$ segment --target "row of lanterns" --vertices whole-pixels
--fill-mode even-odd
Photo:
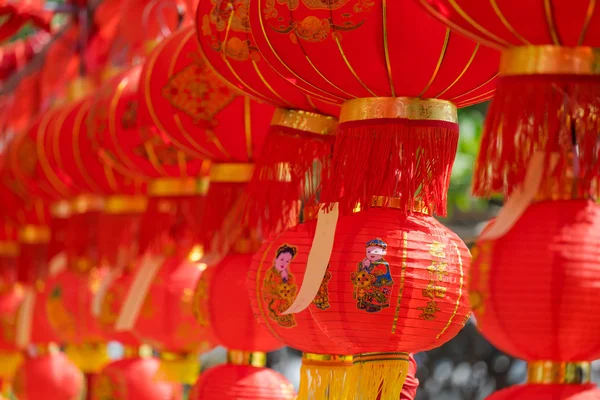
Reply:
[[[6,240],[0,246],[8,299],[2,306],[26,322],[37,304],[45,304],[47,320],[98,393],[114,390],[110,370],[96,377],[105,362],[103,345],[110,336],[133,348],[148,343],[160,354],[160,360],[146,358],[141,368],[170,382],[195,383],[198,355],[219,343],[229,349],[229,363],[204,372],[192,391],[192,399],[293,398],[297,395],[283,377],[264,368],[264,354],[287,344],[304,352],[299,399],[396,399],[414,396],[417,384],[412,353],[429,350],[451,340],[465,324],[473,306],[480,331],[496,346],[529,362],[529,384],[494,394],[498,398],[596,398],[598,390],[589,384],[590,362],[597,354],[594,319],[598,237],[596,232],[600,85],[598,75],[597,11],[591,2],[578,1],[566,8],[557,1],[515,8],[506,2],[481,3],[472,0],[322,1],[199,0],[195,16],[190,7],[179,29],[152,48],[142,64],[124,67],[93,89],[85,78],[74,82],[66,101],[41,114],[7,149],[1,173]],[[472,258],[465,244],[433,217],[446,215],[446,196],[458,141],[458,108],[492,99],[474,177],[475,195],[505,194],[505,208],[481,235]],[[16,365],[19,344],[35,343],[31,322],[14,323],[16,338],[6,358]],[[135,352],[118,366],[137,372]]]

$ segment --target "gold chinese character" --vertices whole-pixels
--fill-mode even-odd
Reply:
[[[424,320],[434,320],[436,317],[436,313],[441,310],[437,307],[437,302],[433,301],[429,301],[425,307],[420,307],[416,309],[423,311],[422,312],[419,317],[420,318]]]
[[[434,280],[430,280],[428,284],[427,288],[423,289],[422,294],[425,298],[426,297],[433,299],[436,297],[439,298],[444,298],[446,294],[447,289],[443,287],[435,285],[435,281]]]
[[[446,246],[445,244],[435,241],[433,243],[428,245],[429,247],[429,253],[434,257],[441,258],[445,258],[446,256],[445,250]]]
[[[432,261],[431,265],[427,267],[427,271],[431,274],[437,274],[437,279],[441,281],[445,278],[443,277],[448,275],[447,269],[448,265],[446,262],[442,261]]]

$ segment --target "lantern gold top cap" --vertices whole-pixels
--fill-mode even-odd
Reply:
[[[230,350],[227,354],[227,359],[228,363],[235,365],[245,365],[257,367],[262,367],[266,366],[266,353],[260,352],[251,352],[234,350]]]
[[[514,47],[503,50],[500,65],[500,76],[547,75],[568,75],[583,76],[587,75],[594,76],[600,75],[600,49],[589,47],[569,47],[546,45],[540,46],[522,46]]]
[[[458,117],[457,108],[452,102],[435,99],[424,99],[405,97],[373,97],[348,100],[342,105],[340,117],[340,123],[380,119],[404,119],[418,121],[434,121],[452,123],[458,123]]]
[[[209,183],[207,178],[160,178],[152,181],[148,184],[148,195],[151,197],[169,197],[203,195],[208,191],[208,187]]]
[[[250,181],[254,168],[254,163],[219,163],[211,165],[210,178],[210,182],[219,183],[245,183]]]
[[[271,122],[271,126],[277,126],[317,135],[335,135],[338,123],[337,119],[333,117],[321,114],[299,110],[293,110],[281,108],[277,108],[275,111]]]
[[[534,361],[528,363],[528,384],[586,384],[591,382],[591,362],[565,362],[543,361]]]

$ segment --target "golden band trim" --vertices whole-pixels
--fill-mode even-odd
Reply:
[[[50,208],[50,213],[52,217],[61,219],[65,219],[69,218],[72,212],[71,205],[68,200],[61,200],[52,204]]]
[[[254,168],[254,163],[222,163],[220,164],[213,164],[211,167],[210,182],[221,183],[245,183],[250,181]]]
[[[371,203],[371,207],[385,207],[393,209],[402,209],[402,203],[400,198],[393,197],[379,196],[374,196]],[[431,212],[426,205],[421,201],[419,201],[414,204],[412,211],[417,213],[421,213],[427,215],[431,215]],[[354,214],[362,211],[362,207],[359,203],[353,210]]]
[[[91,195],[80,195],[71,200],[71,212],[74,214],[82,214],[90,212],[103,211],[105,207],[105,199],[102,197]]]
[[[524,46],[514,47],[503,50],[500,65],[500,76],[525,75],[600,75],[600,49],[589,47],[569,47],[547,45],[543,46]]]
[[[146,211],[148,203],[148,199],[143,196],[114,195],[107,198],[105,204],[104,213],[116,215],[125,214],[140,214]]]
[[[20,228],[18,235],[19,241],[20,243],[29,244],[45,244],[50,242],[51,235],[51,231],[48,225],[33,225],[29,224]]]
[[[195,360],[198,358],[197,354],[191,353],[181,353],[167,352],[165,351],[160,353],[160,359],[167,362],[171,361],[190,360],[192,359]]]
[[[586,384],[591,382],[591,362],[565,362],[543,361],[528,362],[528,378],[527,382],[530,384]]]
[[[389,361],[409,361],[409,354],[405,352],[385,352],[383,353],[364,353],[357,355],[353,356],[353,362],[354,364],[370,362]]]
[[[266,353],[262,352],[252,352],[233,350],[229,350],[227,354],[227,363],[235,365],[244,365],[258,367],[266,367]]]
[[[450,102],[436,99],[425,99],[402,97],[372,97],[349,100],[344,103],[341,108],[340,118],[339,123],[377,119],[403,119],[429,121],[439,121],[453,123],[458,123],[457,107]]]
[[[325,354],[307,353],[303,353],[302,358],[302,365],[313,365],[336,366],[349,366],[353,365],[353,355],[333,355]]]
[[[148,183],[148,195],[152,197],[166,197],[204,195],[207,193],[209,185],[209,180],[206,178],[159,178]]]
[[[14,241],[1,241],[0,239],[0,256],[5,257],[14,257],[18,256],[20,248],[18,242]]]
[[[329,116],[316,113],[299,110],[293,110],[280,108],[276,108],[271,122],[271,126],[278,126],[292,129],[317,135],[335,135],[338,123],[336,118]]]

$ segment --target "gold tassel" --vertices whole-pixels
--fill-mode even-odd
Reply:
[[[0,352],[0,379],[4,382],[10,382],[23,360],[23,356],[21,352],[15,351],[9,352]]]
[[[355,370],[352,377],[353,381],[350,386],[356,388],[356,399],[365,400],[399,400],[408,372],[410,363],[408,353],[364,353],[354,357]]]
[[[180,354],[165,352],[160,353],[160,366],[156,376],[159,380],[189,385],[193,385],[196,381],[200,372],[200,362],[197,354],[192,353]]]
[[[356,386],[350,384],[357,379],[353,376],[358,368],[358,365],[353,364],[353,357],[346,355],[328,355],[322,354],[304,353],[302,359],[301,375],[299,391],[297,400],[346,400],[350,398],[350,394]]]
[[[70,360],[85,374],[94,374],[100,372],[104,366],[110,362],[110,359],[107,350],[107,345],[103,343],[88,343],[80,345],[68,345],[65,350],[65,353]]]

